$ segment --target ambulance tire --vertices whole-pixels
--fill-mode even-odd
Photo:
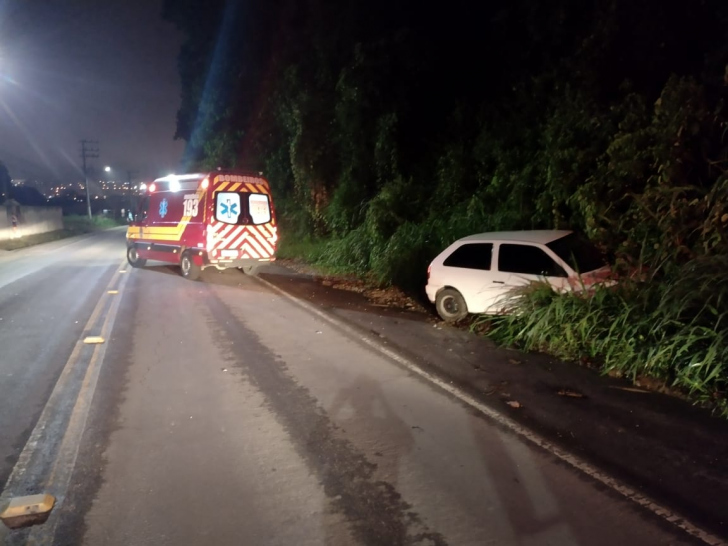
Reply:
[[[240,268],[243,272],[245,275],[252,276],[254,277],[258,275],[259,271],[259,270],[258,266],[244,266]]]
[[[140,268],[145,266],[147,260],[139,257],[137,250],[135,246],[129,246],[127,250],[127,258],[128,262],[132,267],[136,268]]]
[[[180,260],[180,264],[182,275],[186,279],[194,281],[199,279],[201,272],[202,268],[194,263],[193,257],[189,251],[185,251],[182,255]]]

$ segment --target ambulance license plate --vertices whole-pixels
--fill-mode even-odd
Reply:
[[[227,257],[237,257],[238,253],[238,251],[236,250],[222,250],[221,253],[222,256]]]

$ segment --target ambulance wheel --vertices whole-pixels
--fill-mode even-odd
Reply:
[[[185,251],[181,257],[180,264],[182,275],[185,278],[193,281],[199,279],[201,272],[201,267],[194,263],[192,255],[189,251]]]
[[[252,276],[254,277],[258,275],[259,270],[258,266],[244,266],[240,268],[243,272],[245,275]]]
[[[138,268],[142,267],[146,264],[146,260],[139,257],[137,250],[135,246],[130,246],[127,250],[127,259],[129,264],[133,267]]]

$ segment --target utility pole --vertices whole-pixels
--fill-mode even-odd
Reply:
[[[93,218],[92,217],[90,197],[89,182],[87,168],[87,164],[86,160],[92,158],[98,158],[99,154],[98,141],[93,141],[84,139],[80,141],[81,143],[81,154],[83,165],[83,172],[85,180],[85,185],[87,200],[87,210],[89,219]]]

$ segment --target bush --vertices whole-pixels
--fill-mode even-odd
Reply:
[[[537,283],[514,292],[511,297],[513,312],[506,317],[483,317],[476,324],[490,323],[489,335],[500,343],[516,346],[527,351],[542,351],[570,361],[587,360],[596,364],[605,372],[614,372],[632,379],[644,376],[656,378],[685,393],[696,402],[706,404],[728,418],[726,391],[728,384],[728,294],[728,256],[692,261],[678,269],[672,277],[659,279],[651,278],[646,281],[626,280],[615,287],[598,287],[589,295],[573,293],[557,294],[548,284]]]

